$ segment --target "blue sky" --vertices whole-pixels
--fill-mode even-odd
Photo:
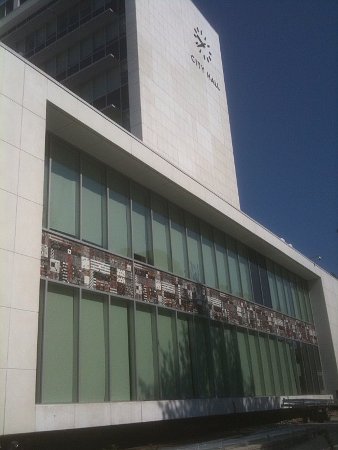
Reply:
[[[330,272],[338,273],[338,0],[193,0],[196,5],[219,34],[221,47],[241,205],[243,211],[291,244],[308,257],[322,256],[320,265]]]

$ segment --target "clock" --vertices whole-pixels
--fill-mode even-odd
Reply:
[[[199,50],[199,52],[205,61],[210,62],[211,60],[212,54],[209,49],[210,47],[205,36],[203,35],[203,31],[197,27],[195,28],[194,29],[194,36],[196,39],[195,43],[197,47]]]

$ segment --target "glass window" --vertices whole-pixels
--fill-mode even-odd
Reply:
[[[172,258],[173,272],[178,275],[185,277],[189,277],[188,267],[187,248],[185,228],[184,221],[184,215],[182,211],[174,206],[170,204],[170,228],[171,240]]]
[[[283,395],[283,390],[284,390],[280,366],[278,353],[277,340],[273,337],[269,337],[269,345],[271,361],[273,376],[275,388],[275,395]]]
[[[250,273],[249,269],[248,254],[246,247],[238,242],[237,243],[238,254],[241,282],[243,293],[243,297],[246,299],[251,300],[253,299],[251,281]]]
[[[101,246],[105,246],[106,236],[106,197],[105,176],[105,172],[103,167],[95,162],[83,157],[82,166],[82,235],[83,239],[94,244]]]
[[[295,348],[296,362],[298,370],[297,371],[299,378],[300,393],[303,394],[308,394],[307,387],[305,371],[305,364],[303,360],[302,349],[302,344],[298,342],[294,342]]]
[[[300,303],[299,302],[297,287],[297,281],[295,276],[289,273],[289,283],[291,291],[292,298],[295,312],[295,316],[297,319],[301,319]]]
[[[203,398],[212,396],[213,392],[211,380],[212,361],[211,361],[209,336],[208,321],[198,317],[194,317],[194,334],[193,367],[194,373],[193,373],[195,389],[198,397]]]
[[[110,306],[109,323],[109,335],[110,367],[110,396],[112,401],[122,401],[131,399],[130,380],[129,347],[129,339],[128,326],[129,320],[128,305],[122,302],[115,300],[113,300]]]
[[[79,156],[77,152],[71,150],[63,144],[53,139],[51,142],[51,155],[52,159],[51,168],[50,191],[50,228],[74,236],[78,235],[79,223]]]
[[[276,279],[274,271],[274,264],[269,260],[267,260],[267,271],[269,286],[271,296],[272,308],[276,310],[280,310],[280,306],[279,301],[277,288]]]
[[[80,335],[79,352],[79,398],[80,402],[102,402],[107,400],[107,362],[106,357],[107,353],[108,335],[107,311],[104,297],[91,293],[84,293],[80,303],[80,324],[79,331]]]
[[[152,262],[150,257],[151,253],[149,234],[149,219],[150,213],[148,201],[148,192],[139,186],[133,185],[132,188],[132,239],[134,258],[139,261],[150,263]]]
[[[271,360],[268,336],[267,335],[259,334],[258,338],[263,370],[264,371],[265,391],[265,395],[275,395],[274,377]]]
[[[314,355],[315,365],[318,382],[318,385],[319,391],[317,392],[321,394],[324,393],[324,389],[323,376],[321,364],[319,351],[318,347],[313,347],[313,351]]]
[[[311,305],[308,288],[307,289],[307,284],[304,280],[303,283],[302,283],[304,295],[306,308],[307,310],[307,315],[309,322],[313,323],[313,317]]]
[[[143,306],[137,306],[136,315],[136,328],[135,332],[136,344],[136,358],[137,380],[138,400],[152,400],[158,397],[157,392],[157,383],[155,366],[156,338],[156,327],[154,310],[142,307]]]
[[[283,394],[287,395],[291,395],[292,391],[291,381],[289,372],[289,368],[286,351],[286,345],[284,340],[280,339],[277,340],[277,345],[279,353],[279,358],[284,389],[283,390]]]
[[[254,385],[251,371],[250,358],[248,339],[247,331],[238,329],[237,332],[238,350],[239,352],[241,369],[243,386],[243,396],[254,396]]]
[[[159,268],[166,271],[172,271],[171,259],[170,240],[169,223],[167,202],[163,199],[154,195],[152,197],[152,225],[153,245],[154,265]]]
[[[306,383],[306,388],[307,394],[314,394],[315,392],[312,376],[311,365],[310,354],[309,356],[308,346],[305,344],[301,344],[301,349],[302,359],[304,366],[305,377]]]
[[[295,315],[295,311],[293,301],[290,284],[288,278],[288,274],[286,270],[282,269],[282,275],[284,288],[285,296],[286,296],[287,308],[289,312],[290,315],[294,317]]]
[[[180,394],[181,398],[193,398],[192,370],[191,360],[190,337],[190,330],[191,324],[190,320],[187,316],[179,315],[177,317],[177,337],[178,351],[179,373]]]
[[[72,289],[62,286],[50,284],[45,305],[45,309],[43,333],[42,379],[42,399],[42,403],[65,403],[74,401],[76,365],[74,356],[75,352],[74,304],[74,293]]]
[[[241,366],[240,354],[238,350],[238,345],[237,334],[235,328],[229,327],[224,327],[224,331],[225,345],[226,348],[225,353],[227,364],[226,384],[227,392],[227,396],[243,396],[243,380]]]
[[[159,363],[159,373],[161,389],[161,399],[173,399],[178,397],[177,393],[176,360],[175,331],[175,316],[171,313],[159,310],[158,317],[158,341]]]
[[[255,396],[260,396],[264,395],[265,391],[264,376],[259,346],[258,337],[257,333],[249,332],[248,337],[250,353],[250,358],[252,370],[253,379],[255,391]]]
[[[211,227],[201,222],[202,246],[203,264],[205,277],[205,281],[206,285],[211,287],[218,288],[216,265],[214,244],[213,239],[213,235]]]
[[[250,266],[250,270],[252,282],[253,292],[253,297],[255,302],[261,304],[263,304],[263,298],[262,293],[260,276],[259,269],[259,264],[258,257],[257,253],[251,250],[249,256]]]
[[[231,290],[234,295],[241,297],[242,295],[242,290],[241,285],[239,265],[236,243],[233,239],[227,237],[228,259],[229,270],[230,278]]]
[[[303,289],[303,285],[301,280],[299,278],[297,286],[298,290],[298,295],[300,302],[300,307],[302,315],[302,319],[305,321],[309,321],[308,310],[306,303],[304,290]]]
[[[217,271],[219,286],[219,290],[226,292],[231,292],[230,280],[228,262],[227,255],[227,251],[224,234],[217,230],[214,230],[215,242],[215,248],[217,267]]]
[[[228,371],[226,353],[226,342],[225,342],[223,325],[215,321],[210,323],[211,343],[211,348],[213,357],[214,377],[215,381],[216,393],[217,397],[224,397],[228,395],[228,391],[227,386],[229,376]]]
[[[293,341],[288,341],[288,346],[290,354],[291,362],[290,367],[291,375],[293,372],[294,382],[294,389],[295,395],[297,395],[301,394],[300,381],[300,370],[297,362],[296,349],[296,343]]]
[[[121,255],[131,257],[130,222],[130,211],[129,188],[129,181],[118,173],[114,172],[109,172],[108,175],[109,198],[108,209],[108,222],[109,226],[108,235],[108,249],[113,252]]]
[[[279,265],[275,265],[275,271],[277,288],[278,296],[281,308],[281,312],[285,314],[289,314],[287,306],[286,299],[281,272]]]
[[[272,309],[272,305],[270,291],[267,273],[265,261],[264,257],[260,255],[258,255],[259,272],[260,278],[261,288],[263,299],[263,304],[267,307]]]
[[[186,213],[187,242],[188,253],[189,267],[189,275],[192,280],[199,282],[204,282],[203,271],[202,259],[201,246],[201,241],[199,227],[199,223],[197,219],[193,216]]]

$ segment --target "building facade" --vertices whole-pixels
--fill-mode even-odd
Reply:
[[[249,217],[240,211],[218,36],[190,1],[88,1],[74,2],[29,0],[2,5],[0,64],[1,114],[0,195],[5,214],[1,215],[0,376],[0,423],[2,435],[134,423],[240,412],[280,409],[285,397],[320,398],[338,393],[338,281]]]

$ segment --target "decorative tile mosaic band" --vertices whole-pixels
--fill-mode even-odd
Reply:
[[[126,259],[98,249],[44,231],[42,235],[41,260],[41,276],[51,279],[131,298],[149,303],[161,305],[183,311],[204,315],[216,320],[246,327],[251,329],[313,344],[317,344],[317,336],[313,325],[303,322],[262,306],[204,286],[184,279]]]

